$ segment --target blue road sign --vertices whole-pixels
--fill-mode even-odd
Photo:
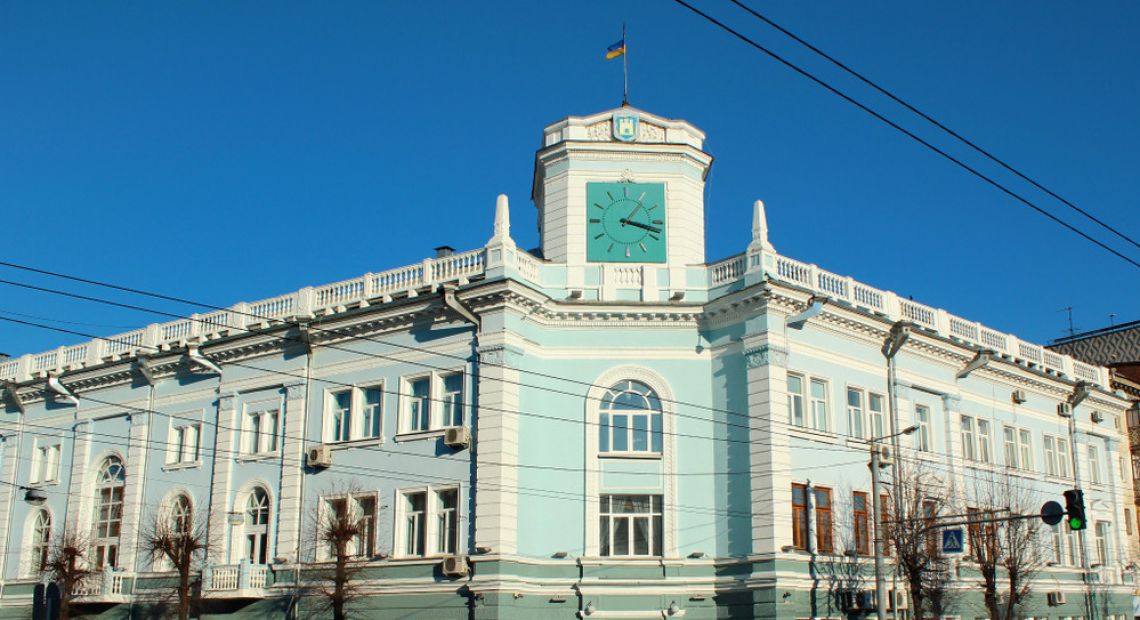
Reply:
[[[964,537],[962,528],[950,528],[942,530],[942,552],[947,554],[954,553],[962,553],[964,550]]]

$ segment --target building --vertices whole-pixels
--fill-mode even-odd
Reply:
[[[1059,499],[1079,470],[1091,526],[1079,535],[1057,528],[1039,537],[1051,565],[1041,567],[1028,607],[1034,617],[1123,617],[1131,608],[1133,556],[1126,545],[1134,515],[1120,490],[1131,488],[1131,473],[1108,458],[1125,442],[1119,421],[1129,404],[1110,390],[1108,371],[778,253],[769,241],[763,204],[754,205],[751,243],[742,254],[708,263],[704,251],[703,184],[712,161],[695,126],[625,107],[549,125],[535,160],[533,198],[539,212],[541,249],[527,253],[512,241],[506,196],[495,207],[493,235],[484,248],[426,259],[421,263],[201,314],[0,364],[5,390],[0,464],[0,548],[4,548],[0,617],[26,617],[33,604],[40,566],[62,532],[87,535],[89,564],[103,570],[76,591],[79,610],[112,618],[143,614],[170,598],[171,572],[145,554],[147,533],[161,520],[205,522],[209,549],[200,573],[203,616],[279,617],[320,611],[323,599],[304,588],[328,567],[330,547],[317,539],[320,520],[350,511],[364,524],[348,547],[360,560],[354,608],[376,618],[746,618],[865,617],[870,566],[869,441],[913,425],[917,431],[896,441],[895,461],[919,464],[964,498],[979,475],[998,475],[1030,490],[1034,500]],[[982,617],[976,565],[953,557],[955,617]],[[895,389],[889,389],[882,347],[896,325],[910,325],[910,336],[894,356]],[[909,616],[901,579],[890,577],[892,615]],[[826,571],[841,564],[858,578],[854,589]],[[28,488],[42,491],[42,502],[23,501]]]

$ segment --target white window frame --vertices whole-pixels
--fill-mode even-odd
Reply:
[[[664,429],[665,417],[660,395],[648,384],[638,379],[625,378],[615,382],[603,392],[603,396],[597,407],[598,457],[603,458],[660,458],[664,452]],[[657,409],[653,409],[651,403],[644,409],[629,410],[610,408],[608,404],[613,393],[623,394],[629,391],[629,384],[639,384],[647,390],[648,394],[641,394],[648,403],[650,395],[656,401]],[[636,439],[635,417],[644,419],[646,450],[637,450],[634,446]],[[614,449],[619,432],[624,434],[625,450]],[[625,427],[619,427],[616,422],[616,416],[626,417]]]
[[[979,417],[975,417],[976,429],[978,462],[989,465],[993,464],[992,433],[993,424],[988,420]]]
[[[1104,478],[1101,463],[1099,447],[1095,444],[1087,443],[1087,459],[1089,463],[1088,472],[1089,470],[1089,482],[1093,485],[1102,485],[1104,482]]]
[[[1112,558],[1110,538],[1111,538],[1111,523],[1107,521],[1096,521],[1094,526],[1097,560],[1103,567],[1107,567]]]
[[[385,393],[383,381],[358,385],[341,389],[329,390],[325,392],[322,437],[323,443],[333,445],[355,442],[370,442],[383,443],[386,439],[384,434],[385,412]],[[366,416],[369,406],[366,395],[374,390],[378,395],[375,414],[378,418],[377,434],[371,434],[370,424],[366,424]],[[337,416],[339,409],[337,397],[343,394],[348,394],[348,425],[337,435]]]
[[[810,416],[813,429],[824,432],[831,433],[830,402],[830,383],[827,379],[814,376],[810,378],[808,385],[808,392],[810,408]],[[823,398],[816,397],[814,389],[817,385],[822,386],[823,392]]]
[[[464,367],[407,375],[400,378],[400,390],[397,426],[399,435],[414,435],[424,433],[436,434],[448,428],[469,425],[470,417],[470,375]],[[414,428],[412,424],[412,404],[419,398],[412,394],[413,383],[426,379],[428,388],[426,398],[426,423]],[[448,407],[445,385],[446,377],[460,375],[461,388],[456,408],[452,409],[452,419],[445,419],[445,411]],[[458,416],[460,424],[454,424]]]
[[[789,372],[787,376],[788,419],[789,425],[794,427],[809,428],[808,424],[810,415],[807,409],[807,399],[806,394],[807,376],[799,373]],[[793,391],[791,385],[792,378],[799,381],[799,391]],[[796,410],[798,404],[800,422],[796,421]]]
[[[29,474],[29,484],[42,485],[59,484],[62,452],[62,438],[53,437],[42,439],[37,437],[33,443],[33,449]]]
[[[932,416],[932,408],[927,405],[915,402],[913,412],[913,420],[918,429],[914,436],[915,450],[922,452],[932,452],[934,444]],[[925,419],[920,415],[920,411],[925,413]]]
[[[1044,433],[1042,437],[1043,445],[1043,454],[1045,465],[1045,473],[1049,476],[1058,476],[1057,461],[1057,451],[1055,437]]]
[[[260,556],[264,556],[267,564],[274,558],[270,551],[274,544],[273,530],[275,525],[274,498],[269,489],[264,485],[259,483],[251,486],[238,496],[239,500],[235,512],[241,515],[240,525],[235,526],[238,534],[232,548],[232,556],[236,562],[249,557],[251,551],[254,558],[249,558],[251,564],[261,564],[255,560]],[[266,520],[264,524],[250,523],[250,500],[259,489],[264,493],[266,500]],[[248,545],[251,536],[257,537],[252,551]]]
[[[283,407],[279,398],[248,403],[245,405],[242,417],[240,445],[242,455],[249,457],[256,457],[276,455],[280,452],[281,447],[282,415]],[[271,419],[271,429],[269,423]]]
[[[52,528],[55,527],[54,516],[47,507],[39,507],[31,510],[27,517],[26,532],[24,539],[26,543],[27,551],[21,554],[23,558],[20,572],[22,576],[31,578],[38,577],[42,572],[39,568],[43,567],[50,558],[52,541]],[[38,532],[41,518],[45,518],[47,533]]]
[[[845,401],[847,414],[847,428],[849,436],[861,439],[867,439],[867,421],[868,417],[866,414],[868,403],[868,398],[864,389],[848,385],[846,391],[846,397]],[[854,406],[851,401],[854,394],[858,401]]]
[[[170,467],[188,467],[201,464],[201,439],[203,424],[196,416],[172,416],[169,421],[168,430],[168,435],[165,466]],[[186,454],[189,443],[185,441],[188,436],[193,436],[193,450],[191,454]]]
[[[659,558],[665,556],[665,537],[667,530],[664,496],[659,493],[604,493],[599,499],[599,518],[609,517],[605,530],[599,530],[598,548],[600,557],[621,559],[636,558]],[[636,513],[618,513],[610,511],[603,511],[602,506],[606,504],[604,498],[632,496],[649,498],[649,511]],[[647,535],[648,553],[638,555],[633,547],[634,529],[633,521],[636,518],[647,519]],[[614,554],[616,529],[614,522],[615,518],[628,519],[627,540],[629,554]],[[603,555],[604,548],[601,544],[601,534],[608,534],[609,553]],[[655,511],[653,507],[655,503],[660,507],[660,512]],[[655,551],[654,546],[659,541],[661,548]],[[656,523],[659,517],[660,523]]]
[[[960,414],[959,418],[962,449],[962,456],[965,460],[973,462],[978,462],[976,427],[976,420],[970,415]]]
[[[447,484],[402,488],[395,490],[394,531],[393,559],[418,559],[461,554],[465,548],[465,531],[464,524],[466,520],[465,499],[462,487],[457,484]],[[408,517],[408,495],[424,493],[423,521],[421,525],[424,547],[422,554],[409,553],[406,521]],[[454,553],[440,548],[440,521],[441,511],[439,506],[440,494],[449,491],[455,491],[456,505],[453,523],[455,527]]]
[[[332,509],[330,504],[335,501],[346,501],[346,509],[353,511],[354,518],[359,520],[363,518],[362,500],[371,500],[373,509],[371,523],[363,534],[348,543],[347,551],[350,557],[356,559],[370,559],[379,553],[378,549],[379,539],[377,533],[381,509],[379,493],[366,492],[365,493],[337,494],[321,496],[319,505],[318,528],[315,537],[318,542],[317,547],[318,561],[333,561],[335,557],[328,545],[321,540],[320,530],[330,517]],[[365,550],[360,549],[362,537],[367,539],[364,543]],[[372,554],[366,554],[367,548],[371,546]]]
[[[871,438],[876,439],[886,436],[888,427],[886,420],[886,397],[882,394],[876,392],[866,391],[866,401],[869,425],[868,432],[872,434]],[[878,398],[879,407],[877,410],[871,405]]]
[[[1056,443],[1057,453],[1058,477],[1065,479],[1070,478],[1073,472],[1071,459],[1072,455],[1070,448],[1070,443],[1068,438],[1057,436],[1054,437]]]
[[[1020,469],[1024,471],[1035,471],[1035,460],[1033,452],[1032,431],[1024,428],[1018,428],[1017,439],[1019,454],[1019,461]]]

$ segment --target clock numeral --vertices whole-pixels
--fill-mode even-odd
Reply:
[[[607,249],[607,253],[612,252],[613,249],[615,245],[614,243],[611,243]]]
[[[595,240],[600,239],[605,236],[605,233],[600,233],[594,237]]]
[[[597,203],[594,203],[593,207],[594,206],[600,209],[605,210],[605,207]]]
[[[652,223],[658,225],[662,225],[664,224],[663,220],[659,220],[655,219],[656,220],[652,220]]]
[[[649,233],[648,236],[655,240],[659,240],[659,237],[658,237],[652,233]]]
[[[647,194],[647,192],[642,192],[640,196],[638,197],[637,202],[642,202]]]
[[[644,243],[640,243],[638,244],[643,253],[648,253],[648,251]]]
[[[606,192],[612,204],[615,200],[613,196],[612,193],[608,192]]]
[[[625,248],[625,255],[627,258],[631,256],[630,246],[627,245]]]
[[[652,206],[647,208],[647,211],[651,211],[658,208],[660,206],[656,204],[655,204]]]
[[[601,219],[595,218],[590,218],[588,222],[594,224],[601,223]],[[656,222],[659,223],[661,222]]]
[[[628,197],[628,187],[623,187],[623,197],[629,198]]]

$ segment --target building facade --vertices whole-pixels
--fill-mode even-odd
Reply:
[[[316,591],[333,557],[319,530],[329,515],[352,513],[363,526],[347,547],[355,560],[353,612],[368,618],[843,618],[869,615],[849,594],[872,590],[869,440],[917,427],[897,442],[894,459],[927,470],[967,510],[979,480],[1000,477],[1041,502],[1082,487],[1091,523],[1082,534],[1047,528],[1026,617],[1095,618],[1130,616],[1134,575],[1132,471],[1112,456],[1124,449],[1127,400],[1110,390],[1108,371],[778,253],[770,242],[762,203],[754,205],[751,243],[742,254],[708,263],[704,251],[704,182],[712,161],[695,126],[626,107],[549,125],[535,160],[533,198],[539,213],[541,248],[524,252],[512,240],[506,196],[495,205],[493,234],[485,247],[253,303],[244,303],[0,364],[4,393],[0,452],[0,546],[3,550],[0,617],[29,617],[45,561],[63,535],[82,537],[94,575],[76,591],[76,609],[93,617],[142,617],[171,602],[171,569],[146,552],[156,522],[201,523],[208,549],[196,572],[197,616],[320,617],[326,604]],[[985,616],[970,552],[952,559],[954,602],[942,615],[967,619]],[[894,358],[894,382],[888,384],[882,344],[900,321],[911,333]],[[892,616],[911,617],[905,594],[891,594]],[[889,569],[890,590],[906,591],[901,574]]]

